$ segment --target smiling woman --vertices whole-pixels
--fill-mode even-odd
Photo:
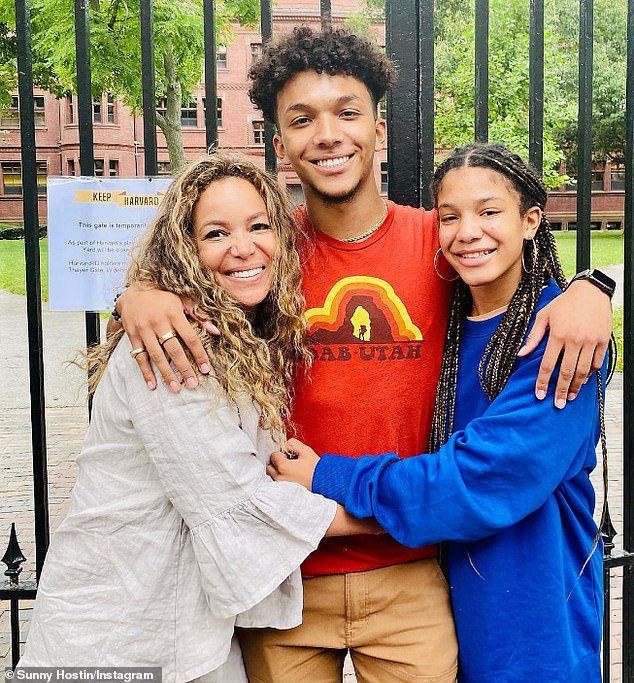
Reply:
[[[301,581],[297,568],[325,534],[360,533],[375,528],[353,520],[338,506],[299,487],[274,484],[264,472],[271,451],[285,443],[284,430],[294,366],[309,357],[304,342],[304,323],[295,227],[284,195],[274,179],[248,161],[212,155],[192,164],[171,184],[154,219],[137,245],[129,276],[176,293],[216,320],[222,335],[204,340],[212,371],[195,390],[173,393],[163,384],[149,392],[137,368],[138,359],[148,353],[143,346],[135,348],[121,331],[92,354],[93,416],[78,464],[79,470],[69,513],[52,539],[41,578],[33,618],[20,666],[161,666],[166,682],[247,683],[239,648],[233,637],[234,624],[290,629],[301,622]],[[166,329],[160,340],[164,348],[177,342],[175,332]]]

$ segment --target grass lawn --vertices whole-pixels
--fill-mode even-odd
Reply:
[[[617,357],[616,372],[623,372],[623,307],[614,310],[613,329],[614,336],[617,344]]]
[[[16,294],[26,295],[25,265],[25,244],[23,240],[0,240],[0,288]],[[47,240],[42,238],[39,242],[40,250],[40,265],[42,298],[48,301],[48,261]]]
[[[624,259],[623,250],[623,231],[607,231],[603,232],[593,231],[591,235],[591,266],[599,268],[623,263]],[[554,232],[559,254],[565,274],[569,278],[577,272],[576,263],[576,231],[557,232]]]

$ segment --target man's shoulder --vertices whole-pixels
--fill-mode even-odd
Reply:
[[[424,226],[436,224],[436,208],[426,209],[423,207],[414,207],[412,206],[393,203],[394,217],[397,220],[416,222]]]

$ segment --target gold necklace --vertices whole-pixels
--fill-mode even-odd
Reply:
[[[384,211],[380,219],[374,224],[366,231],[360,235],[353,237],[346,238],[340,241],[347,243],[355,243],[360,242],[366,239],[380,228],[387,216],[388,210],[386,203],[384,206]]]

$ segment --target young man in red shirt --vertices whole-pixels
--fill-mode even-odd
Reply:
[[[450,275],[437,260],[438,240],[435,212],[384,202],[374,179],[374,153],[385,145],[385,122],[377,117],[377,105],[395,78],[394,67],[371,43],[342,31],[315,32],[300,28],[268,45],[252,70],[251,99],[278,128],[274,143],[279,160],[292,165],[302,184],[307,203],[297,213],[310,237],[304,253],[304,286],[310,337],[316,358],[309,377],[297,377],[293,421],[296,435],[319,451],[340,452],[356,455],[395,452],[404,458],[426,450],[451,291]],[[242,631],[241,640],[248,672],[253,683],[316,683],[340,680],[345,654],[350,651],[359,681],[374,683],[389,681],[455,681],[457,649],[446,584],[436,562],[436,547],[409,549],[382,535],[354,537],[324,542],[303,566],[305,602],[303,625],[289,631],[262,629]],[[535,392],[541,399],[558,356],[564,350],[556,397],[560,407],[573,398],[590,370],[599,367],[612,330],[610,300],[590,283],[578,282],[546,309],[534,327],[532,348],[550,327],[550,340]],[[192,333],[177,297],[134,285],[120,298],[118,307],[134,348],[145,347],[166,382],[176,391],[181,387],[156,338],[174,330],[190,348],[201,371],[208,371],[208,359]],[[196,379],[177,339],[169,339],[163,344],[188,387],[196,386]],[[146,353],[136,356],[150,389],[156,381]]]

